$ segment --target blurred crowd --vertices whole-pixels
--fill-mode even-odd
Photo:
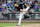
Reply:
[[[18,4],[28,3],[30,5],[31,2],[32,6],[29,10],[33,12],[40,12],[40,0],[0,0],[0,12],[11,12],[17,9],[15,8],[14,3],[16,2]]]
[[[0,17],[2,15],[2,16],[8,17],[9,20],[9,14],[7,14],[7,13],[15,13],[15,12],[20,12],[20,8],[22,8],[22,9],[27,6],[23,6],[25,2],[27,4],[28,3],[29,6],[31,5],[30,9],[28,11],[31,14],[31,12],[40,12],[40,0],[0,0]],[[17,7],[17,5],[19,5],[19,7]],[[16,4],[15,6],[13,5]],[[29,17],[28,15],[27,17]],[[17,9],[19,9],[17,10]],[[14,15],[15,16],[15,14]],[[15,6],[16,6],[16,7]],[[6,13],[6,14],[5,14]],[[12,14],[13,15],[13,14]]]

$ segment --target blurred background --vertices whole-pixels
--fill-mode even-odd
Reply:
[[[18,9],[16,12],[16,9],[14,5],[15,2],[20,5],[20,4],[27,3],[30,5],[33,4],[32,5],[32,6],[28,11],[23,17],[23,19],[40,19],[40,0],[0,0],[0,20],[4,20],[8,19],[6,20],[18,19],[19,17],[19,15],[20,11]],[[23,5],[22,8],[24,8]],[[30,4],[30,3],[31,3],[32,4]]]

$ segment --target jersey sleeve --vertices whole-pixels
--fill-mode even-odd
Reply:
[[[29,5],[26,9],[27,12],[30,7],[29,8]]]

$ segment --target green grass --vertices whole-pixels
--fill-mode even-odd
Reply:
[[[0,27],[7,26],[16,26],[18,24],[16,23],[0,23]],[[20,25],[24,25],[35,24],[40,24],[40,23],[23,23]]]

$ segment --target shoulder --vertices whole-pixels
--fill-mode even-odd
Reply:
[[[30,8],[30,6],[26,7],[29,8]]]

